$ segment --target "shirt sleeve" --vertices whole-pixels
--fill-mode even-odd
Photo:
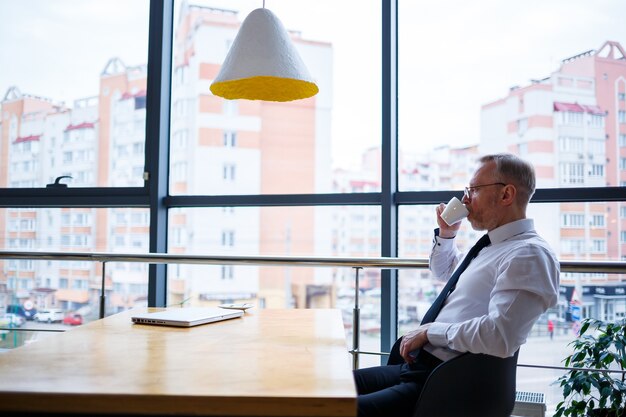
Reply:
[[[439,229],[435,229],[435,233],[433,241],[433,245],[429,259],[429,268],[432,273],[434,278],[441,281],[447,281],[450,277],[458,264],[461,254],[456,246],[455,239],[440,238],[439,233]]]
[[[541,314],[551,307],[556,306],[558,295],[559,263],[552,254],[543,248],[529,245],[512,252],[499,264],[496,283],[491,293],[488,309],[488,314],[458,323],[433,322],[428,330],[429,344],[438,347],[443,347],[460,352],[485,353],[502,357],[508,357],[514,354],[525,341],[532,327]]]

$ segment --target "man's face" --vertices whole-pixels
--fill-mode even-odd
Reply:
[[[503,185],[495,174],[495,162],[487,162],[480,167],[474,174],[469,184],[468,191],[464,197],[463,202],[469,210],[468,220],[474,230],[491,230],[499,226],[500,217],[499,202]]]

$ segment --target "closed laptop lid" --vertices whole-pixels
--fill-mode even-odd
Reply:
[[[138,324],[161,325],[183,327],[190,327],[203,324],[226,320],[241,317],[245,312],[238,310],[228,310],[217,308],[205,307],[188,307],[186,308],[172,308],[162,311],[157,312],[136,314],[131,317],[133,323]]]

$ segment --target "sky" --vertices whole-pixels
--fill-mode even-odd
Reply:
[[[480,106],[506,96],[510,87],[527,85],[531,79],[545,78],[558,69],[561,60],[588,50],[600,48],[606,39],[617,41],[626,47],[626,0],[473,0],[441,0],[435,1],[399,0],[399,130],[401,151],[420,152],[438,145],[463,146],[478,143],[480,135]],[[24,93],[46,97],[72,105],[73,100],[97,94],[98,77],[110,58],[118,57],[128,65],[146,64],[147,55],[148,0],[0,0],[0,97],[14,84]],[[288,29],[301,31],[305,39],[333,42],[333,102],[332,125],[334,166],[352,166],[358,164],[361,151],[380,143],[381,63],[379,50],[381,43],[380,2],[376,0],[265,0],[265,6],[273,11]],[[240,21],[253,9],[263,6],[263,0],[196,0],[189,3],[238,10]]]

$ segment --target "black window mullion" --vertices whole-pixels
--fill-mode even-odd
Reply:
[[[219,195],[215,196],[203,195],[168,196],[164,200],[164,205],[169,208],[176,207],[217,207],[232,206],[237,207],[286,206],[318,206],[339,205],[343,206],[354,205],[379,205],[381,202],[381,193],[353,193],[351,194],[278,194],[256,195]]]
[[[530,203],[551,203],[574,202],[613,202],[626,201],[626,187],[580,187],[576,188],[551,188],[537,189]],[[396,203],[401,204],[416,204],[420,205],[431,204],[437,204],[448,201],[451,197],[455,196],[459,197],[463,195],[463,190],[452,190],[448,191],[420,191],[400,192],[396,194]]]
[[[150,0],[150,7],[147,93],[146,112],[146,179],[149,191],[150,213],[150,253],[165,253],[167,249],[167,208],[163,202],[168,192],[169,150],[172,44],[174,0]],[[166,264],[149,264],[148,306],[165,306],[167,290]]]
[[[47,208],[70,207],[149,207],[149,202],[146,188],[136,187],[92,188],[69,188],[36,188],[0,189],[0,207],[15,208]]]
[[[398,253],[397,247],[398,207],[395,201],[397,190],[398,161],[397,148],[398,139],[397,134],[397,96],[397,0],[382,0],[382,133],[382,151],[381,204],[381,256],[388,257],[397,257]],[[381,351],[389,351],[397,336],[397,307],[398,303],[397,282],[397,270],[386,269],[381,272]]]

